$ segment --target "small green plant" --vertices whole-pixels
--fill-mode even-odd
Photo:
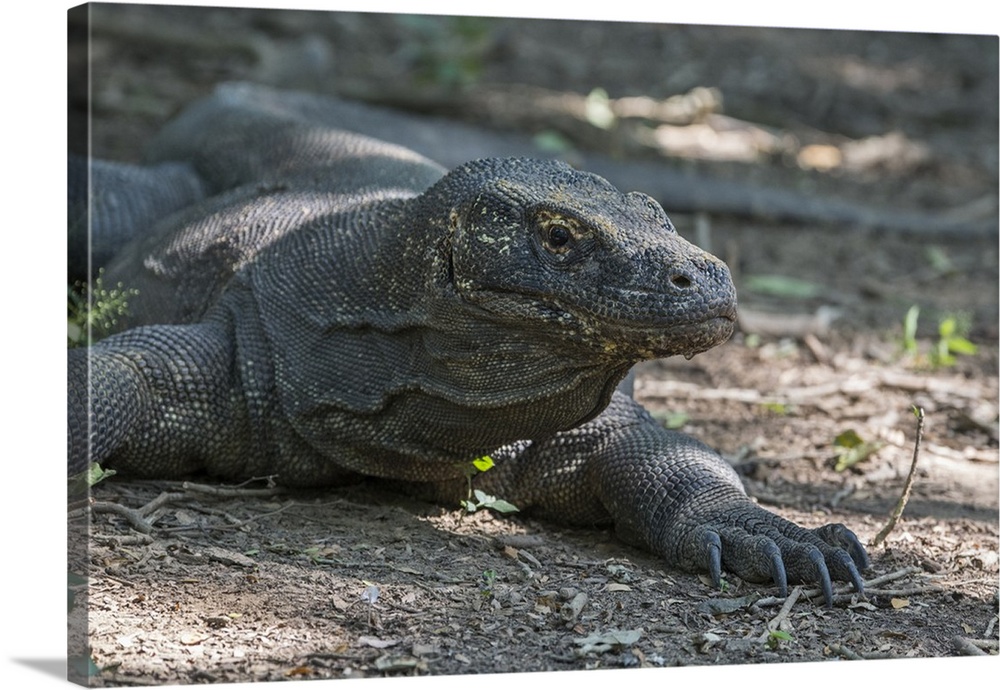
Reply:
[[[835,471],[841,472],[866,459],[879,450],[885,444],[880,441],[865,441],[852,429],[848,429],[837,436],[834,441],[834,445],[837,449]]]
[[[90,488],[103,480],[116,474],[115,470],[102,468],[98,463],[91,463],[87,470],[71,476],[68,479],[68,495],[75,496],[86,493]]]
[[[462,505],[470,514],[481,508],[486,508],[494,510],[501,513],[507,513],[518,512],[518,508],[512,504],[504,500],[488,494],[478,489],[473,491],[474,500],[470,499],[462,501]]]
[[[760,403],[760,407],[765,411],[780,416],[788,415],[791,411],[790,406],[786,403],[774,401],[767,401]]]
[[[776,650],[780,647],[781,643],[791,641],[793,638],[788,632],[780,630],[769,631],[766,643],[769,649]]]
[[[968,325],[960,328],[958,317],[950,316],[939,322],[939,338],[934,349],[931,354],[931,362],[936,366],[952,366],[956,361],[955,355],[959,354],[970,355],[976,354],[978,350],[977,346],[970,342],[964,335],[968,330]]]
[[[680,429],[690,420],[690,416],[688,413],[681,411],[675,411],[664,416],[663,421],[665,428],[670,429]]]
[[[467,499],[471,499],[473,491],[472,488],[472,478],[481,472],[485,472],[494,467],[494,460],[488,455],[484,455],[473,460],[466,464],[462,464],[461,468],[466,479],[467,489]]]
[[[730,590],[730,583],[723,576],[720,580],[718,591],[725,593]],[[709,576],[705,574],[702,574],[698,576],[702,583],[709,587],[714,587],[714,583]]]
[[[140,293],[137,289],[127,288],[120,282],[110,289],[104,283],[104,268],[98,270],[92,289],[80,283],[68,289],[68,347],[86,346],[110,334],[116,330],[119,320],[129,314],[129,300]]]
[[[666,429],[681,429],[690,419],[690,415],[682,411],[657,411],[652,413],[653,417],[663,425]]]
[[[903,349],[907,354],[914,355],[918,354],[918,346],[916,338],[916,333],[920,310],[919,305],[912,305],[909,309],[904,317],[903,326]]]
[[[956,362],[956,355],[972,355],[977,353],[978,347],[966,338],[971,327],[968,316],[962,315],[947,315],[938,322],[938,339],[933,345],[925,360],[920,350],[916,335],[920,311],[919,306],[913,305],[906,313],[903,323],[903,349],[906,354],[912,357],[919,363],[927,361],[934,367],[953,366]]]
[[[481,577],[480,592],[484,598],[488,598],[492,597],[497,576],[497,572],[493,569],[488,569],[483,571]]]
[[[467,499],[460,503],[470,514],[481,508],[487,508],[502,513],[518,512],[518,509],[513,504],[479,490],[472,490],[472,479],[475,475],[489,470],[494,467],[494,461],[490,456],[484,455],[463,466],[463,470],[467,483]]]

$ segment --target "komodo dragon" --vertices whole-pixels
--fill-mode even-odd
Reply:
[[[860,592],[867,553],[850,529],[836,523],[808,531],[761,508],[747,497],[736,473],[719,455],[688,435],[665,429],[617,386],[636,362],[679,354],[690,357],[730,338],[736,317],[736,292],[725,264],[682,239],[655,200],[641,193],[621,193],[603,179],[555,161],[480,159],[448,172],[410,150],[334,128],[320,98],[242,99],[223,89],[189,108],[154,140],[146,168],[96,163],[91,171],[94,250],[126,231],[135,236],[107,266],[107,279],[138,288],[128,329],[84,349],[69,350],[69,470],[75,474],[94,461],[131,475],[166,478],[202,470],[231,480],[272,474],[289,486],[329,485],[359,474],[424,484],[441,496],[463,496],[469,462],[488,453],[497,466],[475,477],[475,485],[518,506],[574,523],[613,523],[618,537],[654,552],[675,568],[708,572],[718,587],[723,569],[750,581],[773,581],[784,594],[789,581],[818,582],[830,605],[833,580],[847,580]],[[161,194],[165,203],[138,203],[137,195]],[[180,210],[163,215],[172,198]]]

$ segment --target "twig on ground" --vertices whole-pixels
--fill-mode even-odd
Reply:
[[[876,652],[862,655],[843,645],[838,643],[834,643],[829,646],[831,651],[848,660],[871,660],[892,658],[886,654]]]
[[[129,535],[120,536],[116,535],[93,534],[93,540],[97,543],[113,547],[137,545],[147,545],[153,543],[154,539],[147,534]]]
[[[105,571],[95,575],[91,580],[95,592],[99,588],[103,588],[99,583],[105,580],[109,580],[119,584],[131,588],[136,588],[136,583],[111,574]]]
[[[934,584],[930,583],[925,585],[918,585],[911,587],[895,589],[886,589],[866,588],[865,594],[872,596],[899,597],[938,592],[944,591],[944,588]]]
[[[138,531],[144,534],[150,534],[153,529],[152,525],[145,519],[140,510],[132,509],[116,503],[102,502],[94,502],[91,507],[91,510],[96,513],[111,513],[119,515],[123,517]]]
[[[954,636],[951,641],[956,650],[966,655],[973,656],[980,656],[987,655],[987,652],[979,648],[976,643],[979,642],[960,636]]]
[[[865,594],[891,595],[895,596],[905,593],[918,593],[934,591],[941,589],[935,585],[918,586],[904,590],[881,590],[872,588],[885,583],[900,579],[914,573],[920,572],[920,567],[911,566],[889,573],[865,582]],[[850,602],[856,594],[851,585],[844,585],[837,588],[833,599],[834,603]],[[765,597],[757,600],[754,604],[760,607],[782,605],[786,600],[791,598],[791,594],[787,597]],[[800,591],[800,595],[811,599],[821,596],[822,592],[819,587]]]
[[[770,634],[775,631],[780,629],[781,624],[786,620],[793,606],[800,596],[803,589],[799,586],[794,587],[776,616],[769,621],[766,626],[766,631],[759,639],[760,642],[766,642]]]
[[[830,644],[830,650],[848,660],[862,660],[865,658],[844,645],[837,643]]]
[[[165,490],[137,510],[114,502],[94,502],[91,506],[92,511],[102,513],[113,513],[125,517],[134,528],[144,534],[152,534],[153,525],[158,519],[157,512],[168,504],[193,499],[198,495],[224,498],[269,497],[286,493],[285,487],[271,486],[261,489],[242,488],[243,485],[232,487],[203,485],[190,482],[170,483],[182,489],[182,492]],[[210,529],[231,529],[238,528],[256,519],[276,514],[290,507],[294,503],[289,503],[274,511],[253,516],[243,521],[224,512],[203,508],[202,511],[214,515],[221,515],[232,524],[222,526],[214,526]],[[207,529],[203,526],[184,525],[176,527],[161,529],[165,532],[174,532],[195,529]],[[270,477],[263,478],[270,481]]]
[[[219,486],[205,485],[188,482],[183,482],[181,486],[184,490],[223,498],[240,497],[268,497],[285,493],[287,490],[283,487],[276,486],[259,489],[242,488],[242,485],[233,487],[227,486]]]
[[[790,596],[788,597],[763,597],[755,601],[753,604],[759,607],[767,607],[783,605]],[[800,591],[800,595],[808,599],[816,599],[822,596],[822,590],[817,587]],[[833,603],[849,602],[855,594],[844,590],[845,591],[834,594]]]
[[[181,525],[173,527],[162,528],[161,531],[167,533],[172,533],[197,530],[200,531],[218,531],[238,529],[256,520],[278,514],[298,504],[291,501],[281,507],[269,512],[253,515],[245,519],[240,519],[222,511],[213,511],[206,509],[200,509],[207,514],[221,516],[230,522],[229,524],[221,525]]]
[[[914,573],[921,572],[921,568],[917,566],[908,566],[908,567],[870,579],[865,582],[866,588],[874,587],[885,583],[900,579]]]
[[[174,492],[163,492],[137,510],[143,517],[149,517],[156,511],[167,504],[186,498],[186,494]]]
[[[881,544],[897,523],[908,501],[916,474],[916,469],[919,456],[920,445],[923,431],[924,417],[923,407],[914,406],[913,410],[917,418],[917,425],[912,458],[910,469],[905,481],[902,494],[887,523],[871,542],[873,548]]]

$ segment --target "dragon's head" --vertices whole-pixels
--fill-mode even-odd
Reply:
[[[718,259],[681,238],[657,202],[641,192],[622,193],[599,176],[574,170],[562,162],[524,159],[485,159],[457,168],[439,184],[449,188],[453,202],[449,216],[449,281],[455,294],[466,307],[525,334],[542,333],[552,346],[578,352],[580,347],[609,361],[630,362],[679,354],[690,356],[726,341],[733,333],[736,314],[736,293],[727,267]]]

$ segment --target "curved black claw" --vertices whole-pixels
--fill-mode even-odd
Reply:
[[[826,556],[828,566],[834,578],[838,580],[849,581],[859,594],[864,592],[864,582],[856,563],[848,552],[842,550],[838,550]]]
[[[841,523],[831,523],[815,529],[814,533],[827,543],[845,550],[850,556],[859,571],[869,568],[869,560],[866,550],[854,533]]]
[[[817,548],[812,548],[809,554],[809,557],[816,571],[816,577],[823,593],[825,603],[827,608],[831,608],[833,603],[833,587],[828,567],[823,553]]]
[[[722,586],[722,568],[724,561],[727,568],[742,578],[751,581],[765,581],[769,578],[780,589],[782,596],[787,596],[787,575],[780,548],[768,537],[748,534],[738,528],[723,528],[717,531],[709,528],[703,528],[696,531],[687,543],[694,548],[690,562],[698,568],[707,568],[712,584],[719,590]]]
[[[787,579],[787,575],[783,560],[780,551],[776,549],[771,556],[771,579],[779,589],[782,597],[786,597],[788,592]]]
[[[722,561],[726,569],[747,581],[762,582],[772,581],[780,590],[783,596],[787,595],[788,576],[781,548],[769,536],[750,534],[741,527],[721,527],[718,532],[722,543]]]
[[[722,588],[721,571],[721,561],[722,545],[718,533],[711,531],[705,531],[702,535],[702,545],[705,550],[709,573],[714,586],[718,589]]]
[[[736,558],[731,569],[745,579],[752,581],[766,581],[769,577],[779,589],[782,597],[787,596],[788,591],[787,582],[787,571],[780,547],[769,536],[761,535],[743,537],[740,548],[733,549],[733,554]]]
[[[854,533],[842,524],[834,523],[814,529],[813,533],[834,550],[825,554],[834,579],[849,581],[858,593],[863,593],[864,585],[861,572],[869,567],[869,560],[866,550]]]

